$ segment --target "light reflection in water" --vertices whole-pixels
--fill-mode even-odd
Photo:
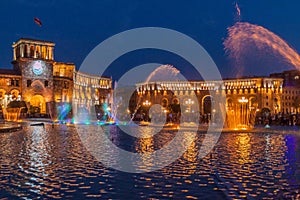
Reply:
[[[34,192],[39,194],[43,191],[40,189],[42,189],[41,185],[44,184],[42,179],[36,177],[44,177],[48,176],[47,172],[45,170],[45,166],[48,166],[51,162],[50,157],[48,153],[47,147],[50,146],[47,139],[48,139],[48,132],[43,130],[43,127],[37,127],[32,129],[32,132],[30,137],[31,141],[26,144],[31,146],[26,148],[29,152],[25,153],[29,155],[29,160],[30,170],[35,171],[33,176],[29,179],[30,180],[24,184],[29,186],[34,189],[31,190]]]
[[[251,147],[250,138],[248,134],[249,133],[240,133],[236,138],[237,141],[236,142],[238,146],[237,153],[238,155],[239,153],[239,163],[242,164],[250,162],[250,149]]]
[[[198,134],[195,140],[182,157],[169,166],[154,172],[142,174],[128,174],[103,167],[100,163],[95,160],[82,144],[74,127],[60,126],[52,127],[47,125],[44,129],[40,127],[25,127],[23,131],[12,133],[0,134],[0,197],[14,198],[21,197],[25,199],[48,198],[58,198],[63,199],[78,198],[82,199],[90,197],[108,199],[113,199],[186,198],[234,198],[238,199],[245,198],[299,198],[300,176],[300,133],[265,133],[261,132],[251,133],[223,133],[211,154],[199,161],[197,155],[202,143],[204,137],[213,138],[213,135]],[[143,163],[135,163],[139,167],[148,167],[154,164],[153,160],[148,159],[147,154],[160,148],[174,137],[175,131],[165,131],[153,137],[138,139],[127,136],[115,127],[104,127],[108,137],[118,146],[127,150],[143,154]],[[92,133],[103,127],[93,126],[81,126],[88,140],[101,139],[93,137]],[[191,142],[192,138],[187,130],[183,142]],[[97,149],[104,155],[109,156],[102,146]],[[145,135],[151,129],[141,129]],[[117,164],[120,158],[115,155],[114,159]]]
[[[139,167],[137,168],[145,168],[149,167],[149,168],[153,166],[154,165],[153,160],[151,155],[150,157],[150,152],[151,154],[154,150],[154,144],[153,137],[144,137],[146,138],[141,138],[136,142],[135,149],[139,154],[140,152],[141,158],[141,163],[137,163],[135,164]]]
[[[193,174],[197,171],[196,170],[198,163],[198,153],[199,149],[197,146],[196,141],[194,137],[191,137],[191,135],[189,132],[185,132],[185,139],[183,142],[191,143],[191,144],[183,155],[183,159],[184,159],[189,162],[185,164],[187,165],[184,165],[186,169],[183,169],[189,174]]]

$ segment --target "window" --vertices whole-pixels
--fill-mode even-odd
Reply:
[[[65,76],[65,69],[64,68],[60,68],[60,76]]]
[[[18,88],[19,84],[19,80],[15,80],[16,85]]]
[[[64,89],[68,89],[69,87],[67,86],[69,86],[68,82],[64,82]]]
[[[31,85],[31,80],[27,80],[27,87],[30,87]]]
[[[46,79],[44,82],[45,87],[48,87],[49,83]]]

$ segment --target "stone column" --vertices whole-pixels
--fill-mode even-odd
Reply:
[[[26,57],[30,57],[30,46],[31,45],[27,44],[27,52],[25,53],[27,53]]]
[[[15,61],[16,59],[16,46],[13,50],[13,57]]]
[[[49,53],[49,55],[48,59],[53,60],[53,51],[52,53],[53,49],[52,47],[48,47]]]
[[[22,43],[20,46],[20,55],[23,59],[24,55],[24,45]]]
[[[34,58],[37,58],[36,49],[36,45],[34,45]]]

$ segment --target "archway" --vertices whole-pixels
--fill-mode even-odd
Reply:
[[[227,112],[232,111],[233,111],[234,107],[234,104],[232,99],[231,98],[227,98],[226,101],[226,106]]]
[[[202,102],[202,108],[203,114],[211,114],[212,110],[212,97],[211,95],[207,95],[203,97]]]
[[[168,105],[168,99],[167,98],[163,98],[161,102],[161,104],[165,109]]]
[[[20,100],[19,97],[20,97],[19,94],[20,96],[20,91],[16,89],[14,89],[10,91],[11,96],[11,100],[15,101],[16,100]]]
[[[34,114],[35,113],[45,114],[46,112],[46,102],[44,97],[40,95],[36,95],[32,96],[32,97],[30,101],[30,112]]]

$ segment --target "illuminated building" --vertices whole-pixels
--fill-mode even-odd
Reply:
[[[283,82],[282,103],[282,107],[281,112],[287,114],[291,114],[300,113],[300,71],[296,70],[288,70],[290,71],[286,71],[279,73],[274,73],[269,76],[271,77],[283,78]]]
[[[230,111],[237,112],[237,108],[241,108],[241,103],[249,113],[266,112],[273,114],[278,113],[281,109],[283,78],[258,77],[250,78],[228,79],[221,81],[161,81],[136,84],[136,94],[135,98],[141,99],[133,102],[149,102],[153,104],[160,104],[167,112],[169,105],[180,104],[182,112],[194,112],[198,107],[201,114],[211,114],[216,111],[211,109],[213,98],[217,98],[220,95],[226,95],[226,109],[227,113]],[[135,109],[143,105],[134,105]],[[131,107],[131,111],[135,110]],[[195,95],[197,99],[193,98]]]
[[[91,111],[93,106],[98,105],[102,105],[105,103],[109,106],[112,102],[112,79],[108,77],[102,77],[94,75],[84,73],[80,72],[75,72],[74,74],[73,97],[72,104],[73,112],[75,113],[79,113],[87,110],[89,112]]]
[[[70,108],[72,104],[75,106],[75,112],[78,105],[89,107],[94,106],[110,99],[111,85],[111,78],[108,78],[94,75],[90,76],[77,71],[73,63],[56,62],[54,59],[54,48],[55,44],[52,42],[22,38],[13,44],[13,69],[0,69],[0,102],[3,108],[6,108],[9,102],[16,100],[23,101],[27,104],[28,113],[39,116],[43,115],[57,118],[60,111],[58,107],[68,104]],[[64,114],[70,116],[72,113],[71,108]]]

